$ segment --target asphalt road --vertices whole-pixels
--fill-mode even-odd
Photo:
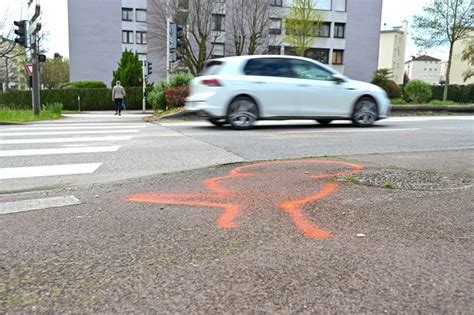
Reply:
[[[315,125],[266,125],[250,131],[238,132],[222,128],[211,128],[199,123],[169,122],[140,129],[138,139],[107,156],[111,160],[117,155],[148,161],[148,154],[174,157],[174,167],[185,165],[180,172],[152,169],[144,178],[140,172],[124,180],[99,180],[103,165],[95,173],[75,176],[74,184],[59,187],[0,195],[0,202],[69,195],[74,195],[81,203],[76,205],[0,215],[0,313],[46,312],[51,313],[447,313],[470,314],[473,308],[473,170],[473,118],[447,118],[440,119],[418,119],[388,120],[368,129],[357,129],[344,124],[322,128]],[[167,152],[162,142],[181,140],[192,145],[192,152],[172,146],[181,154]],[[160,142],[160,150],[136,152],[142,145]],[[249,160],[245,163],[211,166],[226,154],[229,162]],[[186,170],[197,165],[203,168]],[[275,159],[280,161],[255,162]]]

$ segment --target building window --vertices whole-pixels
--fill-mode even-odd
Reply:
[[[129,8],[122,8],[122,20],[125,21],[133,21],[133,9]]]
[[[322,63],[327,64],[329,63],[329,54],[330,50],[328,49],[312,48],[308,48],[305,53],[305,57],[310,58],[314,60],[316,60]]]
[[[281,49],[281,47],[279,46],[270,46],[272,45],[268,46],[268,54],[271,55],[280,55]]]
[[[330,37],[331,22],[324,22],[320,25],[315,25],[314,30],[316,37]]]
[[[133,44],[133,31],[123,30],[122,33],[122,43],[129,44]]]
[[[280,6],[281,8],[282,4],[282,0],[270,0],[270,5],[273,6]]]
[[[348,0],[335,0],[333,4],[333,8],[335,11],[342,12],[346,12],[346,8],[347,4],[346,1]]]
[[[146,32],[141,31],[137,31],[136,34],[136,43],[139,44],[147,44],[147,36]]]
[[[213,43],[213,48],[211,58],[217,58],[224,57],[225,53],[225,45],[222,43]]]
[[[274,35],[279,35],[281,34],[282,20],[283,19],[277,18],[272,18],[271,17],[270,22],[269,34]]]
[[[225,0],[214,0],[215,3],[225,3]]]
[[[213,23],[212,28],[213,31],[224,31],[224,21],[225,15],[221,14],[212,14]]]
[[[345,36],[345,24],[343,23],[335,23],[334,30],[334,38],[344,38]]]
[[[344,50],[333,50],[332,60],[332,64],[337,65],[342,65],[343,63],[343,58]]]
[[[136,21],[139,22],[146,22],[146,10],[142,9],[136,9]]]
[[[316,2],[316,9],[321,10],[328,10],[328,11],[332,10],[332,0],[320,0]]]

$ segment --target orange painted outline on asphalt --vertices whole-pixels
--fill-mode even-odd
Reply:
[[[294,160],[290,161],[274,161],[257,163],[235,168],[228,173],[228,175],[206,179],[203,184],[211,193],[194,194],[147,193],[132,195],[126,198],[127,201],[150,203],[180,205],[199,206],[222,209],[223,211],[217,220],[217,227],[224,229],[231,229],[236,227],[236,219],[242,207],[236,203],[229,203],[224,200],[237,194],[221,185],[221,182],[231,180],[237,178],[259,176],[259,172],[252,172],[248,170],[256,167],[279,164],[330,164],[347,167],[348,170],[325,174],[313,174],[310,178],[318,180],[325,179],[354,174],[363,170],[362,166],[352,163],[328,160]],[[292,220],[295,225],[306,237],[320,239],[331,237],[329,232],[319,229],[310,222],[303,213],[303,207],[320,199],[331,195],[338,188],[338,183],[325,183],[322,189],[311,194],[299,198],[282,201],[278,205]]]

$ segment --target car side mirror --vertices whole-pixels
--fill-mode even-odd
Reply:
[[[332,75],[332,80],[335,81],[336,84],[341,84],[341,83],[346,81],[344,77],[341,74],[335,73],[333,74]]]

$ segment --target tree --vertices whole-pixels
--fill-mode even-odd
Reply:
[[[126,87],[141,86],[142,84],[142,62],[138,59],[138,54],[133,52],[126,49],[122,54],[122,56],[118,64],[118,67],[116,71],[113,71],[113,79],[111,85],[114,86],[117,80],[121,82],[121,85]]]
[[[474,16],[473,4],[472,0],[433,0],[430,4],[423,9],[424,15],[416,15],[414,18],[414,26],[419,35],[415,37],[415,43],[419,46],[427,48],[442,46],[448,44],[449,46],[449,53],[446,76],[446,80],[444,88],[443,100],[447,100],[448,92],[449,79],[451,68],[453,49],[455,43],[466,38],[473,26]]]
[[[185,34],[182,44],[178,51],[183,56],[181,61],[191,74],[196,75],[203,69],[205,63],[212,55],[214,47],[214,43],[218,41],[222,31],[215,28],[214,22],[216,17],[215,13],[225,13],[225,3],[219,3],[207,0],[149,0],[148,17],[150,40],[149,51],[158,54],[161,59],[164,59],[164,53],[166,53],[167,29],[166,22],[168,18],[177,23],[186,27]]]
[[[268,30],[269,30],[271,21],[270,18],[274,16],[274,7],[270,5],[270,0],[227,0],[227,6],[226,35],[228,36],[231,49],[230,53],[233,55],[252,55],[263,52],[267,49],[270,38]]]
[[[462,53],[461,60],[463,61],[467,61],[468,63],[468,68],[463,74],[463,79],[465,83],[469,78],[470,78],[474,76],[474,42],[470,41],[468,45],[465,48]]]
[[[373,78],[371,82],[372,83],[380,86],[383,85],[387,84],[390,80],[392,76],[392,70],[388,68],[380,68],[382,69],[377,69],[374,74]]]
[[[69,81],[69,65],[68,60],[64,59],[62,56],[55,52],[53,59],[48,59],[41,67],[41,76],[42,82],[47,89],[53,89],[58,88],[61,84]]]
[[[312,47],[316,39],[315,37],[319,31],[322,23],[322,19],[321,14],[316,11],[316,0],[292,0],[292,6],[287,17],[284,21],[286,32],[284,40],[293,47],[295,55],[303,56],[308,48]]]

